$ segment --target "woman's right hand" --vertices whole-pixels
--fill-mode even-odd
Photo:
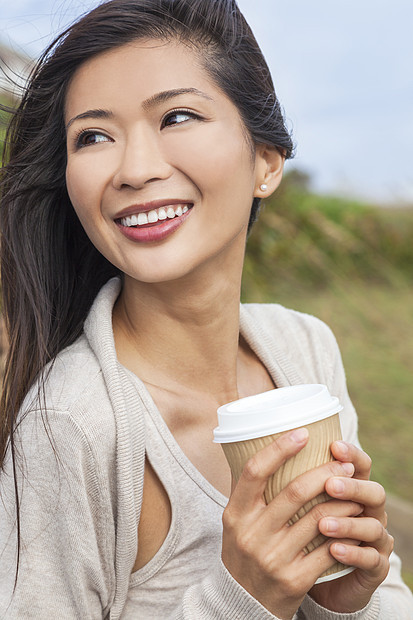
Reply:
[[[236,581],[274,615],[283,620],[290,620],[299,607],[304,597],[320,575],[337,561],[329,553],[329,541],[325,542],[307,556],[302,549],[319,534],[318,521],[325,516],[357,516],[364,508],[355,502],[334,500],[318,504],[294,524],[289,527],[288,522],[303,505],[324,491],[326,482],[331,477],[351,477],[355,471],[352,464],[333,461],[305,473],[294,480],[276,497],[267,505],[264,499],[264,492],[268,479],[285,461],[299,452],[307,443],[308,433],[305,428],[285,434],[260,451],[246,463],[240,478],[232,493],[223,516],[223,538],[222,561]]]

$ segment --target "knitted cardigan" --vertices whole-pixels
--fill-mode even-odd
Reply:
[[[121,619],[138,546],[137,531],[142,500],[145,453],[145,434],[142,395],[146,389],[142,382],[135,383],[117,360],[112,331],[112,309],[120,289],[120,281],[115,277],[103,287],[90,310],[82,336],[72,345],[60,353],[49,368],[43,394],[35,386],[26,398],[16,436],[16,450],[20,458],[16,474],[19,490],[22,540],[18,581],[13,595],[16,561],[16,531],[12,469],[9,454],[0,478],[0,617],[21,620],[28,618],[85,619]],[[277,386],[305,383],[325,383],[344,406],[341,419],[344,439],[357,444],[357,418],[347,393],[343,367],[336,342],[328,327],[318,319],[275,305],[249,304],[240,307],[240,329],[243,336],[265,365]],[[276,618],[237,583],[218,559],[202,583],[190,584],[173,616],[173,620],[263,620]],[[296,619],[327,620],[407,620],[413,618],[412,594],[400,579],[400,560],[393,554],[390,574],[365,609],[353,614],[336,614],[319,606],[307,595],[296,615]]]

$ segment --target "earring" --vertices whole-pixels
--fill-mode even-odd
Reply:
[[[264,192],[268,189],[268,188],[267,184],[264,183],[260,185],[260,190]]]

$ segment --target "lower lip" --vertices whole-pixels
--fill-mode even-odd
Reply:
[[[150,225],[146,225],[133,227],[124,226],[119,222],[116,223],[121,233],[130,240],[143,243],[161,241],[166,238],[178,229],[189,216],[192,210],[192,206],[185,214],[172,219],[162,220]]]

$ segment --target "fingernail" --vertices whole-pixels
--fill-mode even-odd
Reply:
[[[333,484],[333,488],[336,493],[343,493],[345,489],[345,487],[343,481],[338,479],[334,479],[332,483]]]
[[[336,444],[338,444],[343,455],[348,453],[349,451],[348,445],[344,442],[339,440],[340,441],[336,441]]]
[[[344,545],[340,544],[335,544],[334,549],[335,554],[344,557],[346,554],[346,548]]]
[[[354,474],[355,470],[354,465],[351,463],[342,463],[342,467],[346,474],[350,475],[351,476]]]
[[[297,443],[302,443],[307,439],[309,434],[307,429],[305,428],[301,428],[293,431],[290,436],[292,440],[296,442]]]
[[[330,533],[335,533],[338,529],[338,523],[336,519],[332,518],[327,518],[326,521],[326,531]]]
[[[355,511],[356,511],[354,516],[357,516],[363,513],[365,508],[365,507],[359,504],[355,504]]]

